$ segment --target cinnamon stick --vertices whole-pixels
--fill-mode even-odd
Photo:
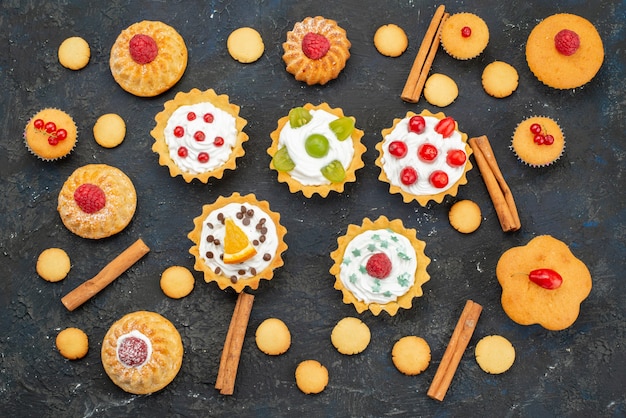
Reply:
[[[433,380],[427,394],[431,398],[442,401],[450,385],[457,368],[474,331],[479,317],[482,310],[482,306],[468,299],[455,328],[440,364],[436,372]]]
[[[241,291],[238,297],[228,330],[221,358],[216,381],[215,388],[220,390],[220,393],[224,395],[232,395],[234,391],[236,376],[247,327],[254,299],[253,295]]]
[[[72,311],[97,294],[116,279],[141,258],[150,251],[149,247],[140,239],[138,240],[116,257],[99,272],[96,276],[77,287],[61,299],[62,302],[68,310]]]
[[[426,79],[439,46],[441,29],[449,14],[445,13],[445,5],[440,5],[436,10],[423,39],[406,81],[401,97],[404,101],[415,103],[418,101],[425,83]]]
[[[483,135],[480,137],[470,138],[469,143],[474,152],[474,156],[497,214],[501,227],[504,232],[520,230],[521,223],[513,196],[500,170],[487,137]]]

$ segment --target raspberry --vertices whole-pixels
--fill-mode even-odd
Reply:
[[[576,33],[572,31],[567,29],[563,29],[556,34],[554,38],[555,46],[558,51],[562,54],[568,56],[573,55],[578,49],[580,45],[580,41],[579,37]]]
[[[96,185],[87,183],[77,187],[74,193],[74,200],[83,212],[88,213],[95,213],[104,207],[106,203],[106,196],[102,189]]]
[[[325,56],[328,51],[330,47],[330,43],[328,39],[322,35],[310,32],[303,37],[302,43],[302,49],[305,55],[309,58],[314,60],[319,59]]]
[[[366,269],[368,274],[374,278],[383,279],[387,277],[391,271],[392,267],[391,261],[388,256],[384,253],[378,253],[371,255],[366,264]]]
[[[152,62],[156,57],[158,53],[158,47],[154,39],[148,35],[138,34],[132,37],[129,43],[129,51],[133,60],[139,64],[146,64]]]

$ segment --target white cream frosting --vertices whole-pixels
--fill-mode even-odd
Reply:
[[[134,337],[139,339],[143,341],[146,345],[147,349],[147,353],[146,358],[144,362],[138,365],[133,366],[131,367],[140,368],[150,360],[152,352],[152,344],[149,338],[139,331],[133,330],[130,332],[122,335],[117,339],[116,346],[116,353],[117,359],[120,363],[126,367],[130,367],[123,362],[121,360],[119,356],[119,349],[124,340],[130,337]]]
[[[198,174],[213,170],[224,164],[229,158],[237,139],[236,119],[229,113],[216,107],[209,101],[195,104],[182,106],[175,110],[169,119],[164,131],[165,142],[168,146],[170,157],[183,172]],[[199,162],[198,155],[202,152],[206,152],[210,159],[206,162]],[[185,134],[181,137],[177,137],[173,134],[176,127],[182,127]],[[202,141],[197,141],[194,137],[195,132],[203,132],[206,138]],[[178,151],[181,146],[185,147],[189,154],[185,157],[179,156]],[[224,142],[222,146],[215,146],[214,139],[219,136],[223,138]],[[208,113],[213,114],[213,121],[209,123],[205,122],[203,116]],[[190,121],[187,117],[190,111],[196,114],[196,118]]]
[[[203,222],[199,246],[199,253],[201,258],[216,274],[243,279],[251,277],[268,267],[275,255],[278,245],[276,226],[269,215],[260,208],[252,204],[246,203],[237,203],[233,202],[211,212]],[[225,229],[223,222],[217,217],[220,213],[226,218],[231,218],[244,232],[257,251],[255,255],[241,263],[230,264],[224,263],[220,256],[223,252],[223,248]],[[253,210],[253,216],[248,218],[250,222],[246,225],[236,216],[241,210],[242,206]],[[261,219],[265,219],[264,227],[268,230],[263,234],[257,228]],[[212,242],[207,241],[208,235],[213,237]],[[267,254],[272,257],[268,260],[263,258]],[[219,241],[219,246],[214,243],[215,239]],[[261,234],[265,237],[262,243]],[[206,256],[210,252],[212,257]]]
[[[367,304],[372,303],[386,304],[405,294],[414,283],[417,266],[417,261],[415,251],[408,238],[389,229],[367,230],[353,238],[346,247],[340,271],[340,279],[344,286],[359,300]],[[366,270],[366,264],[371,255],[383,252],[391,261],[392,268],[388,276],[383,279],[378,279],[369,275]]]
[[[340,142],[336,135],[329,127],[329,123],[340,118],[322,109],[314,110],[309,110],[312,117],[308,123],[297,128],[292,128],[288,121],[280,132],[278,144],[278,150],[286,145],[290,159],[296,164],[294,169],[289,172],[292,178],[305,185],[314,186],[332,183],[322,175],[321,169],[334,160],[338,160],[346,171],[351,163],[354,155],[354,147],[350,137]],[[329,151],[323,158],[316,158],[307,154],[305,147],[305,141],[311,134],[321,134],[327,138],[329,143]]]
[[[381,160],[384,171],[392,184],[413,195],[420,196],[437,194],[446,191],[460,179],[464,171],[465,165],[458,167],[453,167],[446,163],[447,151],[459,149],[465,151],[465,144],[462,140],[461,134],[456,130],[449,137],[445,138],[434,129],[439,121],[436,117],[424,116],[426,124],[425,130],[420,134],[409,132],[408,125],[410,117],[404,117],[396,126],[383,140],[383,156]],[[431,162],[425,162],[419,159],[418,154],[419,146],[425,143],[433,144],[438,150],[437,158]],[[437,170],[444,171],[448,176],[448,185],[442,188],[434,187],[429,180],[431,173]],[[410,185],[403,184],[400,179],[400,174],[403,168],[411,165],[417,172],[418,176],[417,181]],[[399,159],[389,153],[389,144],[394,141],[402,141],[406,143],[408,151],[404,157]]]

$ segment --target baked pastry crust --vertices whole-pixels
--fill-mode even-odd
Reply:
[[[59,194],[57,209],[63,223],[70,231],[83,238],[98,239],[113,235],[124,229],[130,222],[135,213],[137,201],[136,192],[133,184],[129,177],[119,169],[105,164],[89,164],[75,170],[65,182]],[[104,193],[106,198],[106,203],[104,207],[95,213],[86,213],[79,207],[74,198],[75,191],[83,184],[90,184],[98,186]]]
[[[544,167],[552,164],[558,160],[563,154],[565,146],[565,137],[560,127],[556,121],[548,117],[542,116],[532,116],[519,123],[514,132],[511,142],[511,148],[519,160],[532,167]],[[541,126],[544,134],[549,134],[553,136],[554,142],[550,145],[540,145],[534,142],[534,135],[530,130],[530,126],[536,123]]]
[[[295,24],[293,30],[287,32],[287,38],[283,45],[284,53],[282,57],[286,65],[286,70],[295,76],[296,80],[305,82],[309,85],[319,84],[324,85],[329,81],[338,77],[339,73],[343,70],[350,55],[349,51],[351,44],[347,37],[346,31],[338,25],[336,21],[319,16],[306,18],[302,21]],[[302,44],[304,37],[309,33],[323,35],[329,41],[330,46],[327,52],[323,57],[316,59],[309,58],[303,50]]]
[[[195,258],[194,269],[203,273],[206,282],[216,282],[219,287],[223,290],[230,287],[238,293],[249,287],[253,290],[257,289],[261,279],[271,280],[274,274],[274,270],[280,267],[284,264],[282,257],[282,253],[287,250],[287,245],[284,240],[287,231],[285,227],[280,224],[280,215],[276,212],[271,212],[268,201],[258,201],[255,195],[251,194],[243,196],[238,193],[234,193],[228,197],[220,196],[214,203],[203,206],[202,214],[194,219],[194,229],[188,234],[188,238],[195,243],[189,251]],[[230,277],[215,272],[214,268],[206,263],[202,258],[200,254],[200,243],[205,221],[210,214],[232,203],[250,204],[260,208],[271,220],[275,226],[277,238],[277,247],[270,261],[262,270],[256,271],[255,275],[233,281]]]
[[[345,235],[337,239],[338,248],[329,254],[334,263],[329,272],[336,278],[334,288],[341,291],[343,295],[343,303],[348,304],[353,304],[359,314],[369,309],[375,316],[385,310],[390,316],[394,316],[400,308],[410,309],[414,298],[423,296],[422,285],[431,279],[426,267],[430,264],[431,259],[424,254],[426,243],[416,238],[416,230],[405,228],[400,219],[390,220],[384,216],[381,216],[373,222],[368,218],[364,218],[361,226],[350,224]],[[360,300],[348,289],[344,285],[340,276],[347,246],[357,236],[367,231],[388,229],[407,238],[415,252],[416,266],[413,285],[402,295],[395,300],[384,304],[374,302],[368,303]]]
[[[134,394],[149,394],[160,390],[166,386],[174,379],[181,367],[184,350],[180,334],[173,324],[158,313],[146,311],[137,311],[126,315],[114,323],[109,329],[102,342],[101,359],[105,371],[114,383],[125,391]],[[134,331],[143,334],[151,343],[151,354],[144,364],[138,367],[126,366],[119,359],[117,353],[118,339],[123,336]]]
[[[126,91],[139,97],[150,97],[158,95],[168,90],[178,82],[184,73],[187,65],[188,53],[186,45],[181,35],[172,27],[160,21],[149,21],[145,20],[133,24],[121,32],[112,47],[109,60],[111,72],[116,82]],[[135,61],[131,55],[129,46],[131,39],[136,35],[146,35],[153,39],[157,47],[157,55],[152,61],[142,64]]]
[[[303,184],[291,176],[288,172],[276,170],[278,174],[278,181],[287,184],[291,193],[296,193],[300,190],[305,197],[309,198],[314,194],[318,194],[322,197],[327,197],[331,190],[342,194],[347,183],[356,181],[356,171],[365,166],[362,157],[367,148],[360,142],[365,132],[355,127],[350,137],[353,144],[354,153],[351,164],[345,171],[345,176],[344,181],[312,186]],[[284,116],[278,120],[278,126],[270,135],[272,142],[271,146],[267,150],[268,154],[273,158],[278,150],[280,134],[283,129],[289,122],[289,116]],[[341,108],[332,108],[325,102],[318,105],[307,103],[303,107],[308,110],[323,110],[340,118],[345,116]],[[275,169],[272,162],[270,162],[270,168]]]
[[[441,30],[441,43],[444,50],[453,57],[460,60],[465,60],[474,58],[481,54],[487,46],[489,39],[489,32],[488,27],[482,18],[472,13],[457,13],[450,16],[444,23]],[[462,35],[462,30],[466,27],[470,28],[472,34],[466,37]]]
[[[76,124],[70,115],[63,111],[55,108],[45,108],[36,113],[29,121],[26,126],[23,134],[25,143],[29,151],[34,155],[44,161],[53,161],[64,157],[68,155],[72,152],[76,145],[78,132]],[[49,144],[49,137],[57,133],[50,134],[44,129],[39,129],[35,127],[35,121],[40,120],[45,123],[52,122],[55,124],[57,129],[64,129],[66,133],[66,138],[53,145]]]

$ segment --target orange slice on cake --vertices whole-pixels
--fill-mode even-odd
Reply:
[[[227,264],[231,264],[240,263],[250,258],[256,254],[256,249],[253,247],[244,231],[230,218],[225,218],[224,252],[223,261]]]

